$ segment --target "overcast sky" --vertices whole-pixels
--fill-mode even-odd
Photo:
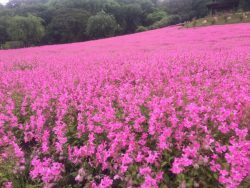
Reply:
[[[1,5],[2,4],[6,4],[9,0],[0,0]]]

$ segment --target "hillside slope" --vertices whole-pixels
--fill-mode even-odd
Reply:
[[[0,51],[0,187],[42,187],[46,188],[59,187],[79,188],[84,187],[102,188],[117,187],[165,188],[190,187],[249,187],[250,165],[250,143],[249,139],[250,111],[250,63],[250,24],[229,25],[187,29],[172,27],[125,36],[89,42]]]
[[[170,27],[129,35],[99,40],[80,43],[76,43],[61,45],[56,45],[10,50],[0,50],[0,61],[8,61],[12,62],[27,58],[36,58],[46,60],[47,57],[59,58],[87,58],[85,57],[95,58],[97,53],[102,55],[117,54],[122,53],[124,55],[128,53],[136,54],[141,53],[145,54],[152,53],[158,53],[162,52],[167,53],[179,51],[211,51],[236,49],[241,47],[248,48],[250,44],[249,43],[250,34],[249,32],[250,24],[246,23],[247,24],[239,24],[219,26],[212,26],[201,28],[192,28],[186,29],[179,27]],[[91,57],[94,53],[94,57]]]

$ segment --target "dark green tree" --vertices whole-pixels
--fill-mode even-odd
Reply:
[[[90,13],[80,9],[67,8],[63,9],[57,10],[47,28],[46,40],[50,43],[60,43],[71,42],[82,41],[87,39],[87,37],[85,33],[87,25],[88,18],[90,17]]]
[[[7,21],[5,21],[9,18],[5,17],[1,17],[0,20],[0,45],[5,43],[9,38],[7,31]]]
[[[125,5],[123,11],[124,9],[124,16],[126,25],[125,29],[125,33],[131,33],[135,32],[138,25],[141,25],[143,13],[143,11],[140,5],[138,4],[127,4],[129,5]]]
[[[42,25],[43,20],[41,18],[31,15],[26,16],[28,17],[19,16],[15,16],[9,19],[8,24],[7,31],[9,36],[12,41],[21,41],[27,46],[34,44],[38,44],[41,40],[44,35],[44,31],[45,32],[43,24]]]
[[[167,17],[167,13],[165,11],[161,10],[157,9],[159,10],[156,10],[153,12],[147,15],[146,20],[147,24],[151,25],[152,24],[158,21],[159,21],[165,17]]]
[[[87,28],[86,32],[89,37],[95,39],[99,38],[108,37],[114,36],[116,31],[117,31],[119,26],[116,21],[114,17],[114,16],[108,14],[102,11],[103,12],[100,12],[96,15],[95,16],[91,16],[88,21]]]
[[[181,21],[191,20],[192,18],[196,18],[204,16],[207,14],[207,8],[206,6],[209,1],[210,3],[210,0],[168,0],[170,1],[165,1],[162,3],[164,8],[169,15],[178,15],[181,17]]]
[[[108,0],[105,6],[104,11],[109,14],[114,16],[116,20],[116,21],[119,25],[119,31],[117,31],[117,33],[122,34],[126,29],[126,10],[125,10],[123,5],[121,5],[118,1],[114,0]]]

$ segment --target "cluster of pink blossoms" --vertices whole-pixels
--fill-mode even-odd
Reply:
[[[250,117],[250,24],[231,25],[189,29],[171,27],[137,34],[82,43],[0,51],[0,186],[8,188],[15,187],[17,182],[49,188],[58,187],[91,187],[95,188],[124,187],[139,187],[143,188],[168,187],[221,187],[235,188],[245,183],[250,174],[250,143],[249,139]]]

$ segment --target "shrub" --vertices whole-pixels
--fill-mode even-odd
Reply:
[[[26,16],[28,17],[21,16],[17,16],[11,17],[8,21],[7,31],[11,41],[22,41],[26,46],[39,43],[42,39],[45,33],[45,29],[42,23],[43,23],[43,20],[41,18],[31,15]]]
[[[7,41],[9,42],[4,42],[6,43],[2,45],[2,48],[5,49],[9,49],[20,48],[25,47],[24,42],[22,41]]]
[[[163,18],[159,21],[155,23],[150,27],[154,29],[156,28],[160,28],[175,24],[179,23],[180,21],[180,16],[176,15],[171,15]]]
[[[154,23],[159,21],[165,17],[167,17],[167,13],[165,11],[159,10],[157,10],[152,13],[148,14],[146,19],[148,24],[150,24],[150,25]]]
[[[116,21],[114,17],[104,12],[99,12],[97,15],[93,16],[91,16],[88,20],[86,32],[88,36],[95,39],[100,38],[114,36],[115,32],[118,30],[119,26]]]
[[[136,32],[141,32],[149,30],[145,27],[143,26],[138,26],[136,30]]]

